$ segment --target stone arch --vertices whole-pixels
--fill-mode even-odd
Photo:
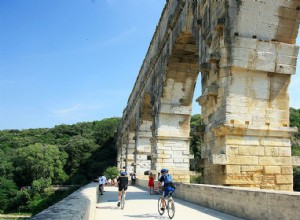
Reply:
[[[151,169],[158,170],[163,167],[168,167],[177,181],[189,182],[189,123],[194,86],[198,73],[198,65],[201,72],[202,95],[198,99],[200,104],[203,123],[203,143],[201,150],[204,183],[286,190],[292,190],[292,163],[290,137],[297,130],[289,127],[289,105],[288,88],[292,74],[295,74],[298,51],[295,41],[299,24],[299,3],[295,1],[237,1],[233,0],[219,1],[191,1],[179,0],[177,1],[167,1],[146,55],[124,113],[118,135],[124,141],[124,134],[130,140],[129,123],[137,117],[142,120],[145,115],[136,113],[148,108],[142,107],[145,91],[150,93],[152,112],[151,142],[152,156]],[[137,150],[139,144],[135,142]]]
[[[157,118],[158,118],[155,127],[155,144],[157,148],[157,155],[155,159],[155,167],[152,169],[159,170],[164,167],[168,167],[176,180],[176,181],[185,182],[189,182],[189,163],[190,155],[189,148],[190,126],[190,120],[192,108],[192,103],[196,81],[199,73],[198,57],[198,49],[193,36],[191,32],[186,31],[179,34],[172,48],[172,53],[168,59],[161,96],[157,97],[159,101],[159,108],[156,114]]]
[[[153,117],[150,93],[145,92],[142,97],[140,101],[138,115],[137,129],[136,136],[136,149],[134,153],[135,155],[135,168],[134,172],[136,173],[137,177],[141,177],[143,176],[145,171],[147,171],[151,169],[151,148],[152,130],[151,132],[152,126],[152,119]]]

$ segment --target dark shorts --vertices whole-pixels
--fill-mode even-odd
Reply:
[[[118,187],[118,191],[122,191],[124,188],[124,191],[126,191],[128,187],[126,186],[119,185]]]
[[[170,191],[171,192],[173,193],[175,190],[176,189],[170,186],[168,186],[164,189],[163,194],[164,195],[162,196],[167,197]]]

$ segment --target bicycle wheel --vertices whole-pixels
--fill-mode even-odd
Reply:
[[[161,196],[158,200],[158,211],[160,215],[163,215],[164,214],[164,210],[161,210],[162,206],[162,203]]]
[[[174,216],[175,214],[175,205],[173,199],[169,199],[168,202],[167,206],[168,208],[167,207],[168,211],[168,215],[171,220]]]
[[[123,194],[121,197],[121,209],[124,209],[125,203],[125,196]]]

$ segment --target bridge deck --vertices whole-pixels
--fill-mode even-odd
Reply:
[[[96,206],[95,220],[110,219],[169,219],[166,211],[163,216],[160,216],[157,210],[157,203],[159,196],[157,195],[149,195],[149,191],[145,191],[144,189],[137,187],[129,186],[126,197],[126,201],[124,210],[121,210],[117,205],[117,187],[110,186],[105,188],[104,195],[101,195],[98,202]],[[176,211],[175,215],[173,219],[198,219],[213,220],[211,219],[235,220],[242,219],[220,212],[188,202],[174,198]]]

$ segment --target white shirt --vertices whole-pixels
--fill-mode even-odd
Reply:
[[[100,178],[99,176],[98,182],[99,180],[99,184],[104,184],[108,181],[106,181],[106,177],[105,176],[101,176]]]

